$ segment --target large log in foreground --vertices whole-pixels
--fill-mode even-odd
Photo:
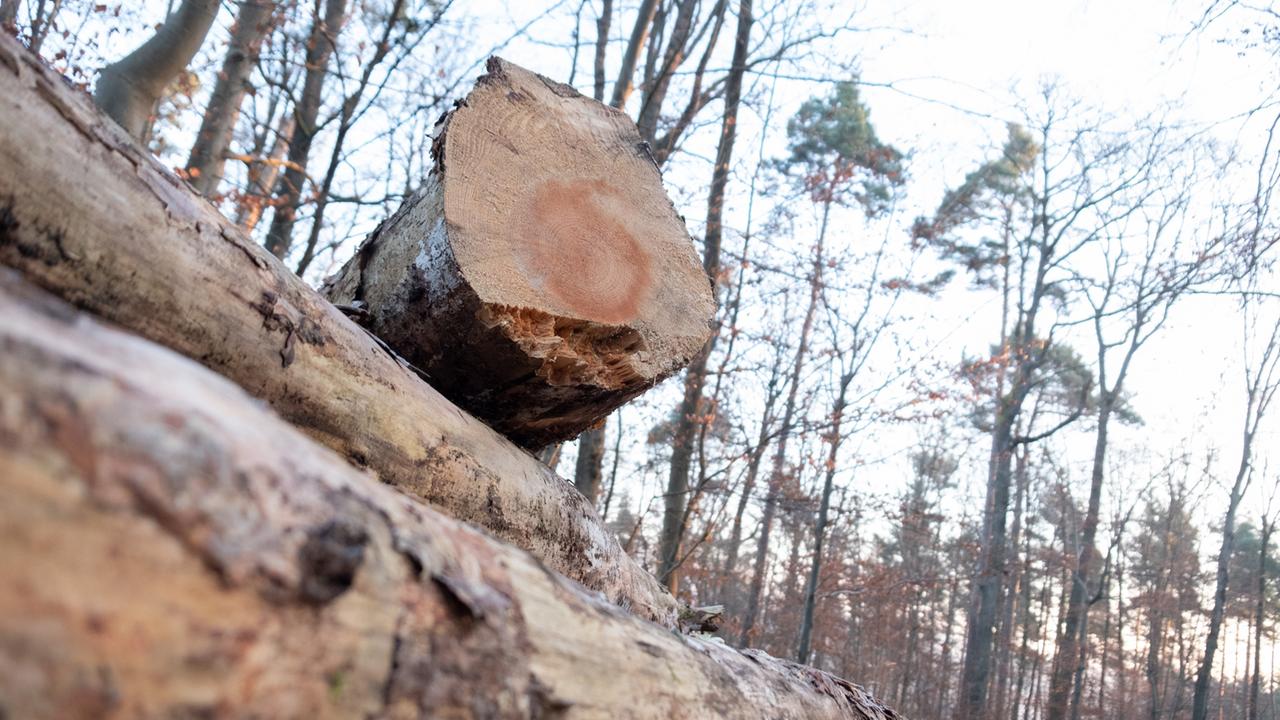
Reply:
[[[534,448],[576,436],[620,405],[685,366],[706,342],[714,308],[711,286],[693,250],[685,225],[663,190],[661,176],[634,124],[625,114],[503,60],[494,57],[473,91],[438,126],[433,150],[434,166],[423,189],[364,243],[352,260],[326,285],[325,294],[337,304],[363,303],[371,330],[427,374],[445,395],[521,445]]]
[[[374,482],[275,417],[229,382],[162,348],[96,323],[6,272],[0,273],[0,580],[0,715],[16,718],[149,717],[748,718],[894,718],[862,690],[823,672],[670,631],[627,614],[548,570],[538,561]]]
[[[383,480],[538,556],[550,566],[642,616],[675,627],[677,603],[603,528],[592,506],[573,487],[528,454],[442,397],[375,340],[289,271],[127,137],[88,100],[11,37],[0,35],[0,260],[48,290],[119,325],[203,363],[269,403],[279,414],[356,464],[370,468]]]

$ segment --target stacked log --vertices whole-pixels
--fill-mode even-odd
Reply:
[[[0,270],[0,517],[0,717],[663,717],[896,718],[857,687],[828,674],[682,632],[677,603],[606,532],[588,502],[536,459],[430,388],[413,365],[354,323],[239,232],[11,38],[0,38],[0,262],[17,270]],[[512,397],[561,397],[534,415],[558,433],[637,391],[633,388],[582,389],[537,370]],[[643,338],[635,355],[682,336],[639,299],[633,319],[581,318],[541,296],[505,306],[546,312],[597,339],[609,323]],[[466,274],[478,303],[472,321],[525,348],[494,315],[499,304]],[[423,194],[399,216],[442,204],[446,226],[451,222],[447,176],[440,195]],[[537,77],[499,63],[504,77]],[[388,323],[403,308],[379,305]],[[674,369],[653,364],[651,380]]]
[[[711,284],[693,250],[685,225],[663,190],[660,173],[628,116],[571,89],[495,57],[468,97],[437,126],[431,174],[417,196],[375,232],[324,289],[337,305],[359,305],[371,330],[427,375],[446,396],[522,446],[533,448],[574,437],[622,404],[685,366],[707,341],[714,308]]]
[[[893,718],[861,689],[822,672],[667,630],[623,612],[526,555],[379,484],[289,427],[231,384],[172,352],[97,324],[5,272],[0,273],[0,531],[0,708],[6,717],[477,717]]]

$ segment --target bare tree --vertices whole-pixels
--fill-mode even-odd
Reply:
[[[1204,651],[1196,676],[1192,706],[1192,720],[1206,720],[1213,666],[1225,613],[1230,564],[1235,542],[1235,522],[1237,510],[1252,477],[1254,445],[1257,434],[1271,403],[1280,387],[1280,319],[1268,330],[1259,331],[1247,297],[1242,303],[1245,320],[1246,353],[1250,338],[1264,342],[1257,358],[1251,358],[1246,355],[1244,373],[1246,402],[1239,463],[1230,492],[1222,529],[1222,540],[1217,559],[1214,599],[1204,645]]]
[[[716,338],[715,329],[707,346],[686,370],[683,398],[678,408],[677,426],[673,437],[662,529],[659,544],[658,580],[675,590],[674,575],[678,562],[694,441],[701,406],[709,355]],[[720,134],[709,193],[703,252],[703,268],[714,284],[720,276],[723,207],[737,129],[737,120],[753,22],[752,0],[739,0],[737,25],[732,64],[726,79],[725,102]]]
[[[166,88],[188,65],[203,43],[220,7],[219,0],[184,0],[177,10],[171,14],[153,36],[127,56],[102,69],[95,91],[95,102],[132,137],[141,140],[147,135],[153,113]]]
[[[251,88],[249,78],[257,64],[259,51],[263,41],[274,25],[272,18],[275,4],[264,0],[242,0],[234,23],[229,46],[204,114],[187,162],[186,173],[189,181],[200,194],[207,196],[215,195],[222,180],[226,156],[245,95]]]
[[[279,197],[265,243],[266,248],[279,258],[284,258],[292,246],[294,224],[303,199],[303,188],[307,180],[306,168],[313,140],[318,130],[317,126],[326,79],[329,74],[329,62],[346,19],[347,0],[324,0],[323,16],[317,0],[313,22],[307,43],[304,78],[302,92],[293,109],[294,123],[286,157],[285,171],[275,193]]]
[[[1095,551],[1111,421],[1123,411],[1125,382],[1136,353],[1163,327],[1175,302],[1197,281],[1203,279],[1203,261],[1211,255],[1208,247],[1190,253],[1191,261],[1180,260],[1181,236],[1194,178],[1152,174],[1150,183],[1133,186],[1134,197],[1119,199],[1115,211],[1130,215],[1131,223],[1122,223],[1114,236],[1100,240],[1102,272],[1097,276],[1080,275],[1080,295],[1091,308],[1086,321],[1092,326],[1096,346],[1095,369],[1097,381],[1096,424],[1087,508],[1077,543],[1064,618],[1055,646],[1047,711],[1047,720],[1062,720],[1066,717],[1078,673],[1090,603],[1086,601]],[[1174,153],[1164,140],[1165,129],[1153,128],[1133,162],[1138,164]],[[1139,253],[1132,253],[1127,246],[1142,242]]]

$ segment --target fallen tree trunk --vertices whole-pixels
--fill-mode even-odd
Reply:
[[[621,548],[580,494],[536,459],[442,397],[383,346],[248,238],[110,122],[82,95],[10,37],[0,35],[0,221],[0,260],[46,289],[117,324],[201,362],[269,403],[279,414],[357,465],[370,468],[383,480],[536,555],[556,571],[573,578],[644,617],[674,627],[677,602]]]
[[[622,612],[536,561],[373,481],[286,425],[225,380],[172,352],[96,323],[7,272],[0,272],[0,538],[0,710],[6,718],[229,717],[894,718],[861,689],[814,669],[675,633]]]
[[[659,171],[630,118],[567,87],[494,57],[473,91],[437,127],[432,170],[421,191],[373,234],[323,291],[340,306],[360,303],[370,329],[410,362],[423,369],[446,396],[522,446],[535,448],[577,436],[619,406],[685,366],[708,340],[714,305],[710,282],[696,257],[686,229],[664,191]]]

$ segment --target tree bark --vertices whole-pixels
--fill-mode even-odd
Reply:
[[[140,140],[146,135],[152,115],[167,86],[185,69],[201,46],[219,10],[220,0],[184,0],[175,13],[170,16],[151,38],[127,56],[102,69],[95,90],[95,99],[99,106],[134,138]]]
[[[665,194],[657,167],[642,149],[633,123],[624,115],[559,84],[494,57],[476,87],[439,128],[433,149],[434,167],[421,192],[373,234],[324,289],[329,299],[338,304],[364,303],[368,327],[398,353],[425,372],[448,397],[524,447],[535,448],[579,435],[613,410],[684,366],[706,342],[715,302],[682,220]]]
[[[4,270],[0,285],[0,481],[6,500],[0,509],[0,688],[8,713],[26,718],[226,716],[319,717],[664,717],[897,718],[862,690],[825,673],[662,628],[626,615],[522,553],[386,488],[279,420],[242,391],[183,357],[94,322]],[[599,677],[626,678],[626,682],[599,683]]]
[[[0,28],[10,32],[16,30],[16,24],[18,11],[22,0],[0,0]]]
[[[642,0],[637,10],[636,21],[621,60],[619,75],[614,84],[613,92],[610,104],[613,108],[623,109],[634,88],[633,81],[640,54],[647,41],[658,6],[658,0]]]
[[[324,16],[316,15],[308,40],[302,93],[294,109],[294,125],[288,148],[286,168],[276,191],[278,199],[265,243],[268,250],[278,258],[285,258],[292,245],[293,231],[297,213],[303,201],[302,191],[307,179],[306,169],[317,126],[325,82],[329,73],[329,62],[346,18],[347,0],[325,0]]]
[[[241,0],[230,42],[221,70],[218,75],[187,163],[188,180],[200,195],[209,196],[216,194],[223,175],[223,168],[244,97],[250,88],[249,78],[257,63],[260,48],[263,40],[271,29],[274,3],[263,0]]]
[[[0,168],[0,263],[19,269],[35,283],[108,320],[192,358],[236,382],[313,437],[386,482],[537,556],[555,571],[565,574],[643,617],[674,627],[678,604],[621,547],[580,493],[538,461],[447,401],[404,364],[203,201],[13,38],[0,37]]]

